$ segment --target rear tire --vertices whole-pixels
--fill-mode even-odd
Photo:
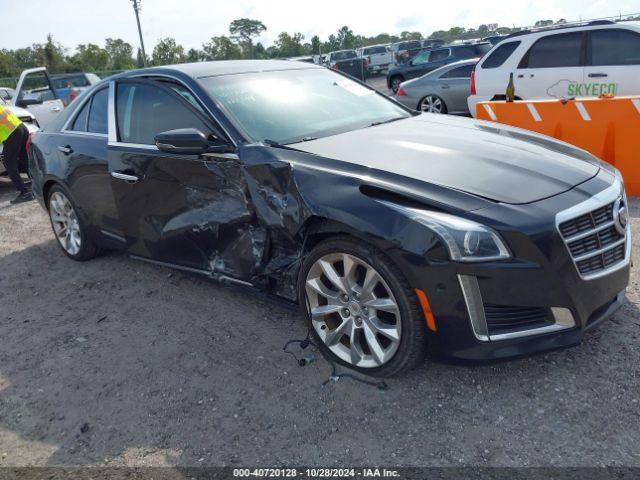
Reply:
[[[65,254],[70,258],[77,261],[85,261],[93,258],[98,255],[99,250],[88,236],[85,221],[68,193],[59,185],[54,185],[48,193],[47,203],[51,225],[55,236],[59,245]]]
[[[418,107],[418,111],[426,113],[431,113],[446,114],[448,110],[444,100],[436,95],[428,95],[419,102]]]
[[[334,361],[367,375],[385,377],[408,371],[424,361],[426,350],[426,325],[416,296],[398,267],[376,248],[346,236],[326,240],[317,245],[305,258],[299,275],[298,290],[300,304],[304,306],[313,338],[323,353]]]

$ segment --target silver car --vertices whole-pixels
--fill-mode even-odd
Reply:
[[[436,113],[444,113],[464,115],[469,115],[467,103],[467,98],[470,94],[470,78],[472,70],[480,59],[476,58],[452,63],[432,71],[421,77],[402,83],[395,96],[396,100],[409,108],[425,112]]]

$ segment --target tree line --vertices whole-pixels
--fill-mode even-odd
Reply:
[[[323,41],[316,35],[307,40],[301,32],[281,32],[272,46],[266,47],[256,40],[267,28],[261,21],[242,17],[231,22],[229,26],[229,34],[212,37],[199,48],[186,49],[171,37],[162,38],[154,46],[149,57],[144,59],[140,49],[119,38],[106,38],[104,46],[91,43],[77,45],[72,54],[49,33],[44,43],[35,43],[30,46],[13,50],[0,49],[0,77],[17,77],[23,69],[45,65],[51,73],[80,72],[102,72],[126,70],[146,65],[165,65],[186,62],[238,59],[259,59],[282,58],[309,55],[316,55],[342,49],[350,49],[362,46],[391,43],[403,40],[424,39],[423,35],[416,31],[403,31],[399,35],[384,33],[369,37],[356,34],[348,26],[344,26]],[[488,25],[481,25],[477,28],[453,27],[448,30],[435,31],[425,38],[440,39],[446,42],[484,37],[489,35],[513,33],[521,28],[500,27],[491,31]],[[565,23],[565,19],[555,20],[539,20],[534,26],[542,26]]]

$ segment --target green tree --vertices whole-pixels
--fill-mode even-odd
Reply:
[[[243,18],[232,21],[229,27],[230,33],[235,40],[238,41],[242,49],[243,56],[246,58],[252,58],[254,51],[253,42],[253,38],[258,36],[263,32],[267,30],[266,26],[260,21],[247,18]]]
[[[134,68],[133,50],[133,46],[121,39],[106,38],[105,49],[109,58],[109,69],[114,70],[126,70]]]
[[[318,35],[314,35],[311,39],[311,54],[316,55],[320,54],[321,48],[321,41]]]
[[[179,63],[185,60],[184,47],[176,43],[175,38],[167,37],[159,40],[153,49],[152,58],[152,65],[169,65]]]
[[[423,36],[420,32],[416,32],[404,31],[400,33],[400,39],[403,40],[422,40]]]
[[[336,37],[340,49],[351,49],[356,47],[356,39],[354,35],[352,30],[346,26],[342,26],[339,30]]]
[[[45,44],[40,47],[39,59],[50,72],[59,72],[64,71],[66,62],[65,57],[65,51],[62,45],[58,42],[54,42],[53,37],[50,33],[47,36],[47,40]]]
[[[278,51],[278,56],[283,57],[290,57],[299,56],[304,53],[304,48],[302,42],[305,36],[298,32],[291,35],[285,32],[281,32],[274,44]]]
[[[109,56],[106,50],[95,44],[90,43],[88,44],[81,44],[76,47],[77,52],[74,56],[70,58],[71,69],[77,71],[85,71],[92,72],[108,70],[109,68]]]
[[[204,53],[200,50],[194,48],[190,48],[192,49],[189,49],[186,56],[186,60],[190,62],[198,62],[204,60]]]
[[[242,54],[240,47],[236,44],[227,36],[219,36],[215,37],[212,37],[209,42],[203,44],[203,55],[206,60],[224,60],[241,58]]]

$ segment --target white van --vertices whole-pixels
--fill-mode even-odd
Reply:
[[[640,22],[621,22],[597,21],[575,26],[563,26],[515,33],[496,45],[477,65],[471,79],[471,95],[467,100],[470,112],[475,117],[477,102],[504,99],[509,77],[513,72],[516,98],[523,100],[598,96],[602,94],[625,95],[640,95]]]

